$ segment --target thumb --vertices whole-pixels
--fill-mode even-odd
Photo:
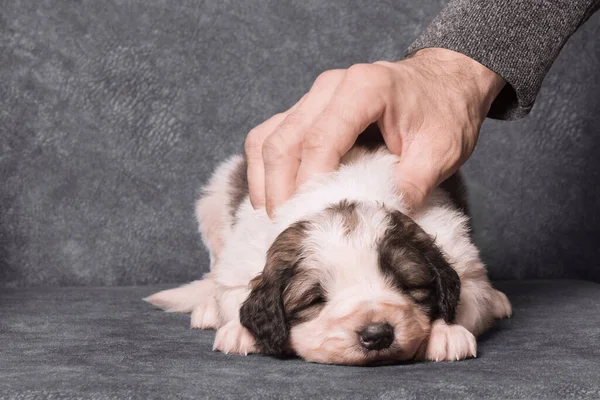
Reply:
[[[396,187],[402,197],[404,205],[409,213],[417,210],[422,207],[427,197],[437,186],[440,174],[432,164],[424,161],[422,154],[421,157],[402,157],[395,170]]]

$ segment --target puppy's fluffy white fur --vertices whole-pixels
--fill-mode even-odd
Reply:
[[[196,205],[196,215],[203,240],[210,253],[211,270],[204,278],[179,288],[163,291],[148,297],[147,301],[167,311],[191,313],[191,324],[193,328],[217,330],[214,348],[226,353],[246,354],[263,351],[256,338],[240,321],[240,309],[253,290],[253,279],[260,277],[268,262],[268,252],[285,230],[304,220],[303,232],[297,236],[299,256],[293,274],[302,274],[302,281],[284,293],[283,308],[310,295],[318,285],[321,300],[304,306],[302,317],[294,322],[286,321],[289,331],[285,333],[286,344],[292,352],[309,361],[360,365],[374,362],[425,359],[436,361],[455,360],[476,356],[476,337],[489,327],[494,319],[511,316],[511,306],[506,296],[492,287],[478,252],[471,240],[467,215],[454,205],[447,191],[438,188],[431,194],[422,208],[414,211],[407,210],[395,188],[394,169],[398,159],[383,148],[375,151],[355,147],[344,158],[338,171],[314,177],[288,201],[276,210],[276,216],[272,222],[263,209],[254,210],[247,196],[232,209],[233,179],[244,163],[243,156],[234,156],[219,166]],[[426,308],[418,306],[419,289],[414,296],[409,295],[412,289],[400,290],[378,266],[380,256],[378,246],[390,228],[389,213],[395,211],[408,215],[434,242],[460,279],[460,295],[454,320],[431,319]],[[357,331],[366,324],[383,322],[394,328],[394,342],[390,347],[379,351],[365,350],[357,340]],[[350,227],[347,214],[326,211],[332,206],[343,202],[354,204]]]

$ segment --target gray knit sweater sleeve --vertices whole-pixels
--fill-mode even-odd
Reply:
[[[543,80],[546,74],[568,38],[600,7],[600,0],[451,0],[425,31],[409,48],[407,54],[429,47],[445,48],[459,52],[479,62],[503,77],[508,84],[496,99],[488,115],[492,118],[505,119],[518,119],[528,114],[532,107]]]

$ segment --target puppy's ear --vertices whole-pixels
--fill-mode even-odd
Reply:
[[[258,346],[262,353],[277,356],[282,356],[286,353],[289,335],[289,326],[286,319],[282,296],[282,286],[285,285],[285,272],[272,271],[274,273],[263,273],[259,278],[254,281],[255,285],[251,290],[250,295],[240,308],[240,323],[249,330],[254,337]]]
[[[432,321],[441,318],[450,323],[454,322],[460,294],[460,279],[432,238],[419,226],[412,219],[397,211],[390,213],[390,225],[379,246],[379,252],[380,268],[392,278],[398,287],[409,294],[419,293],[415,301],[426,309]]]
[[[432,314],[433,319],[437,319],[441,318],[448,323],[454,323],[460,295],[461,285],[459,276],[446,260],[442,253],[432,240],[424,253],[429,268],[433,276],[433,280],[435,287],[435,307]]]
[[[289,354],[289,337],[290,327],[286,315],[283,299],[283,292],[294,275],[296,268],[302,257],[302,243],[307,234],[308,222],[296,222],[278,236],[270,248],[267,254],[266,264],[262,273],[251,281],[251,291],[247,299],[240,308],[240,323],[252,333],[261,352],[268,355],[283,356]]]

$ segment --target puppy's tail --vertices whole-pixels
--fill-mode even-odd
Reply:
[[[161,291],[145,298],[143,300],[151,304],[168,312],[172,312],[189,313],[197,306],[203,302],[206,298],[214,295],[215,291],[215,284],[213,280],[208,277],[202,280],[197,280],[177,288]]]

